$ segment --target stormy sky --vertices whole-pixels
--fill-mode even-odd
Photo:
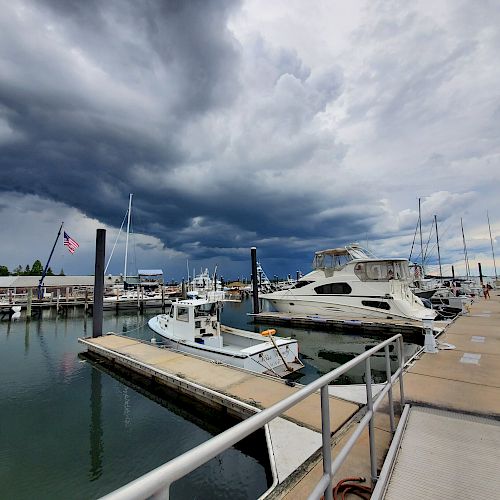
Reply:
[[[494,238],[500,237],[500,131],[500,10],[496,1],[282,1],[246,0],[126,1],[19,0],[3,3],[0,18],[0,263],[11,268],[47,258],[60,223],[81,246],[73,256],[59,242],[50,267],[71,274],[91,274],[94,270],[95,228],[106,227],[108,256],[127,208],[129,193],[134,193],[129,268],[162,268],[168,279],[185,277],[187,268],[215,267],[225,278],[250,275],[249,248],[254,245],[268,276],[309,271],[313,251],[359,241],[379,256],[409,257],[418,216],[418,198],[422,200],[423,238],[431,265],[437,261],[435,233],[430,233],[433,216],[438,217],[442,261],[463,270],[462,217],[473,272],[479,260],[488,274],[493,272],[487,217],[488,210]],[[124,237],[119,238],[108,272],[123,272]],[[418,260],[419,235],[412,255]]]

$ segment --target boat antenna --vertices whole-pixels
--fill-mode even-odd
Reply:
[[[487,210],[487,215],[489,230],[490,240],[492,252],[494,266],[495,274],[495,280],[497,280],[497,271],[495,258],[493,242],[490,223],[489,214]]]
[[[43,282],[48,270],[51,259],[58,240],[60,236],[63,226],[64,222],[61,222],[61,224],[58,232],[48,259],[44,269],[38,285],[38,298],[41,299],[43,298],[42,293]]]
[[[469,268],[469,264],[467,252],[466,242],[464,234],[463,221],[461,217],[461,227],[463,240],[464,252],[465,267],[466,271],[466,275],[467,279],[469,278],[469,274],[470,272]]]
[[[440,255],[439,238],[437,220],[437,215],[434,215],[435,226],[436,230],[436,237],[437,247],[438,259],[440,275],[440,276],[441,281],[443,277],[442,272],[441,260]]]
[[[127,276],[127,269],[128,247],[129,235],[130,227],[131,211],[132,199],[133,195],[131,192],[129,196],[128,217],[127,224],[126,245],[125,252],[124,269],[123,280],[124,284],[125,284]]]

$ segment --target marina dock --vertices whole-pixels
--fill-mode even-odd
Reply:
[[[412,421],[436,418],[442,423],[433,430],[431,425],[424,425],[426,429],[437,434],[427,448],[428,455],[423,460],[416,444],[412,442],[409,452],[410,459],[415,454],[422,462],[405,467],[398,473],[398,462],[390,478],[385,457],[403,459],[405,454],[397,452],[405,441],[405,434],[399,427],[395,434],[401,438],[392,440],[386,397],[375,418],[376,464],[392,490],[379,483],[377,494],[391,498],[417,498],[414,493],[429,476],[436,481],[436,492],[448,478],[452,484],[455,472],[466,477],[477,472],[462,470],[468,460],[466,452],[462,457],[453,451],[464,434],[468,446],[477,451],[478,465],[491,473],[491,465],[500,462],[500,426],[500,335],[498,328],[500,317],[500,299],[495,293],[490,300],[479,299],[473,305],[470,313],[449,324],[437,339],[443,348],[435,354],[420,352],[410,363],[404,376],[406,408],[401,419],[402,425],[409,433]],[[109,334],[100,338],[80,340],[93,355],[173,387],[211,405],[221,406],[242,419],[283,399],[299,389],[278,380],[210,362],[129,338]],[[275,484],[267,498],[306,499],[322,475],[320,394],[313,394],[269,425],[268,446],[275,479]],[[362,405],[330,395],[329,400],[333,458],[337,455],[345,442],[356,430],[364,411]],[[370,477],[369,437],[366,428],[335,476],[334,482],[346,477],[359,476]],[[448,441],[442,439],[442,433],[450,421],[455,433]],[[404,477],[406,496],[396,490],[398,477]],[[449,454],[445,464],[441,455],[435,453],[435,445]],[[415,468],[421,468],[421,480],[416,479]],[[394,400],[399,399],[398,388],[394,385]],[[474,426],[480,426],[479,434],[472,432]],[[460,498],[459,494],[442,498]],[[499,446],[488,445],[490,439]],[[422,434],[418,431],[417,443]]]
[[[288,314],[276,312],[259,312],[261,313],[251,315],[255,321],[264,323],[286,325],[303,328],[316,329],[339,332],[367,334],[372,334],[389,337],[396,334],[401,334],[407,336],[421,335],[423,332],[423,323],[420,321],[396,319],[392,318],[382,319],[376,318],[346,319],[336,319],[317,315],[295,314]],[[436,333],[442,332],[450,323],[446,321],[434,321],[434,329]]]

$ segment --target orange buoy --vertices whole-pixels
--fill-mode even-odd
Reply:
[[[262,332],[261,331],[261,335],[266,336],[271,336],[275,334],[276,332],[276,330],[274,329],[269,329]]]

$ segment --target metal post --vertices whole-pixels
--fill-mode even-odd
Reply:
[[[257,258],[256,247],[251,247],[251,258],[252,272],[252,276],[253,288],[252,286],[253,294],[253,313],[258,315],[260,311],[259,307],[258,288]]]
[[[88,288],[85,288],[84,305],[84,309],[85,315],[88,311]]]
[[[375,430],[373,408],[371,372],[370,357],[365,360],[365,369],[366,387],[367,403],[368,411],[372,413],[369,423],[369,447],[370,455],[371,473],[371,477],[372,485],[376,484],[377,478],[376,449],[375,446]]]
[[[97,229],[96,234],[96,244],[95,267],[94,293],[93,312],[93,338],[102,336],[103,308],[104,284],[104,273],[105,251],[105,247],[106,229]]]
[[[391,376],[392,378],[390,359],[389,344],[383,349],[385,350],[386,370],[386,375],[388,383],[390,387],[388,392],[389,408],[390,423],[391,433],[394,434],[395,430],[394,411],[393,398]]]
[[[404,356],[403,345],[403,341],[402,337],[398,337],[397,342],[398,362],[401,370],[399,377],[400,389],[400,400],[401,408],[403,408],[405,404],[404,390],[403,379],[403,368],[405,363]]]
[[[186,288],[186,284],[183,278],[181,286],[181,296],[182,300],[185,300],[187,297]]]
[[[27,298],[27,306],[26,315],[27,321],[30,321],[31,320],[32,310],[32,303],[33,291],[30,287],[30,289],[28,289]]]
[[[163,285],[162,284],[161,291],[161,297],[162,307],[161,305],[162,313],[166,312],[165,311],[165,290]]]
[[[325,500],[333,500],[332,480],[331,473],[331,465],[332,461],[331,452],[331,439],[330,420],[328,384],[321,387],[321,406],[322,428],[322,443],[323,465],[323,474],[329,476],[329,480],[328,485],[324,493]]]
[[[453,264],[451,267],[452,271],[452,277],[454,281],[455,279],[455,272]]]
[[[481,263],[478,262],[478,266],[479,272],[480,282],[482,286],[483,284],[483,277]]]
[[[60,312],[59,311],[60,295],[60,289],[57,289],[56,304],[56,313]]]

